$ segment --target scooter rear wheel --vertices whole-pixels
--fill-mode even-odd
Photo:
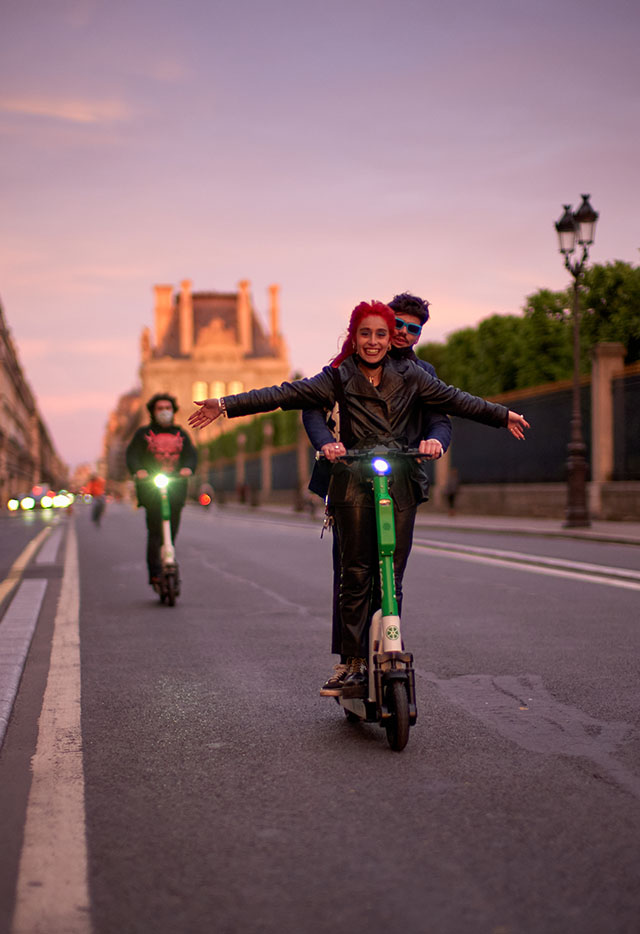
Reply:
[[[385,725],[388,743],[393,751],[403,751],[409,739],[409,708],[407,691],[405,685],[402,681],[394,680],[386,688],[387,707],[393,713]]]
[[[174,606],[177,593],[177,582],[175,574],[172,573],[166,576],[166,592],[167,602],[169,606]]]

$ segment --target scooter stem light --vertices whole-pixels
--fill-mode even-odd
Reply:
[[[160,489],[165,489],[169,483],[169,479],[166,475],[162,474],[158,474],[154,479],[155,485]]]
[[[388,462],[381,458],[375,458],[372,463],[372,466],[375,472],[379,475],[385,475],[389,473],[391,468]]]

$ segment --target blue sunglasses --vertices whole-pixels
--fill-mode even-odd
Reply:
[[[402,318],[396,317],[395,320],[395,329],[400,330],[405,327],[408,333],[414,336],[418,336],[421,334],[422,326],[417,324],[405,322]]]

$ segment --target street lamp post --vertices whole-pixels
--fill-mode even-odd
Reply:
[[[559,239],[560,251],[564,256],[565,266],[573,277],[573,385],[571,431],[568,445],[567,470],[568,477],[567,500],[564,527],[587,527],[591,525],[587,502],[586,487],[587,464],[586,457],[586,447],[583,440],[580,404],[580,294],[581,278],[588,256],[588,250],[594,239],[595,225],[599,215],[589,203],[589,195],[582,195],[583,202],[575,213],[569,205],[564,205],[564,214],[555,225]],[[572,262],[570,258],[576,248],[576,243],[583,248],[581,257]]]

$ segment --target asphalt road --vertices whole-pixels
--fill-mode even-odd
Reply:
[[[329,670],[330,545],[309,522],[230,510],[185,511],[178,543],[184,590],[175,608],[162,607],[145,582],[143,517],[124,506],[111,506],[98,530],[82,509],[76,511],[80,581],[81,722],[90,918],[94,934],[294,934],[325,934],[336,929],[437,934],[638,934],[640,913],[640,808],[639,585],[549,566],[525,566],[480,554],[448,554],[435,551],[434,538],[478,549],[506,550],[592,565],[640,570],[640,547],[596,543],[421,532],[405,579],[404,639],[416,658],[419,717],[404,753],[392,753],[379,726],[348,724],[336,703],[317,694]],[[64,549],[60,548],[0,758],[0,825],[8,827],[0,883],[0,930],[10,930],[28,796]]]

